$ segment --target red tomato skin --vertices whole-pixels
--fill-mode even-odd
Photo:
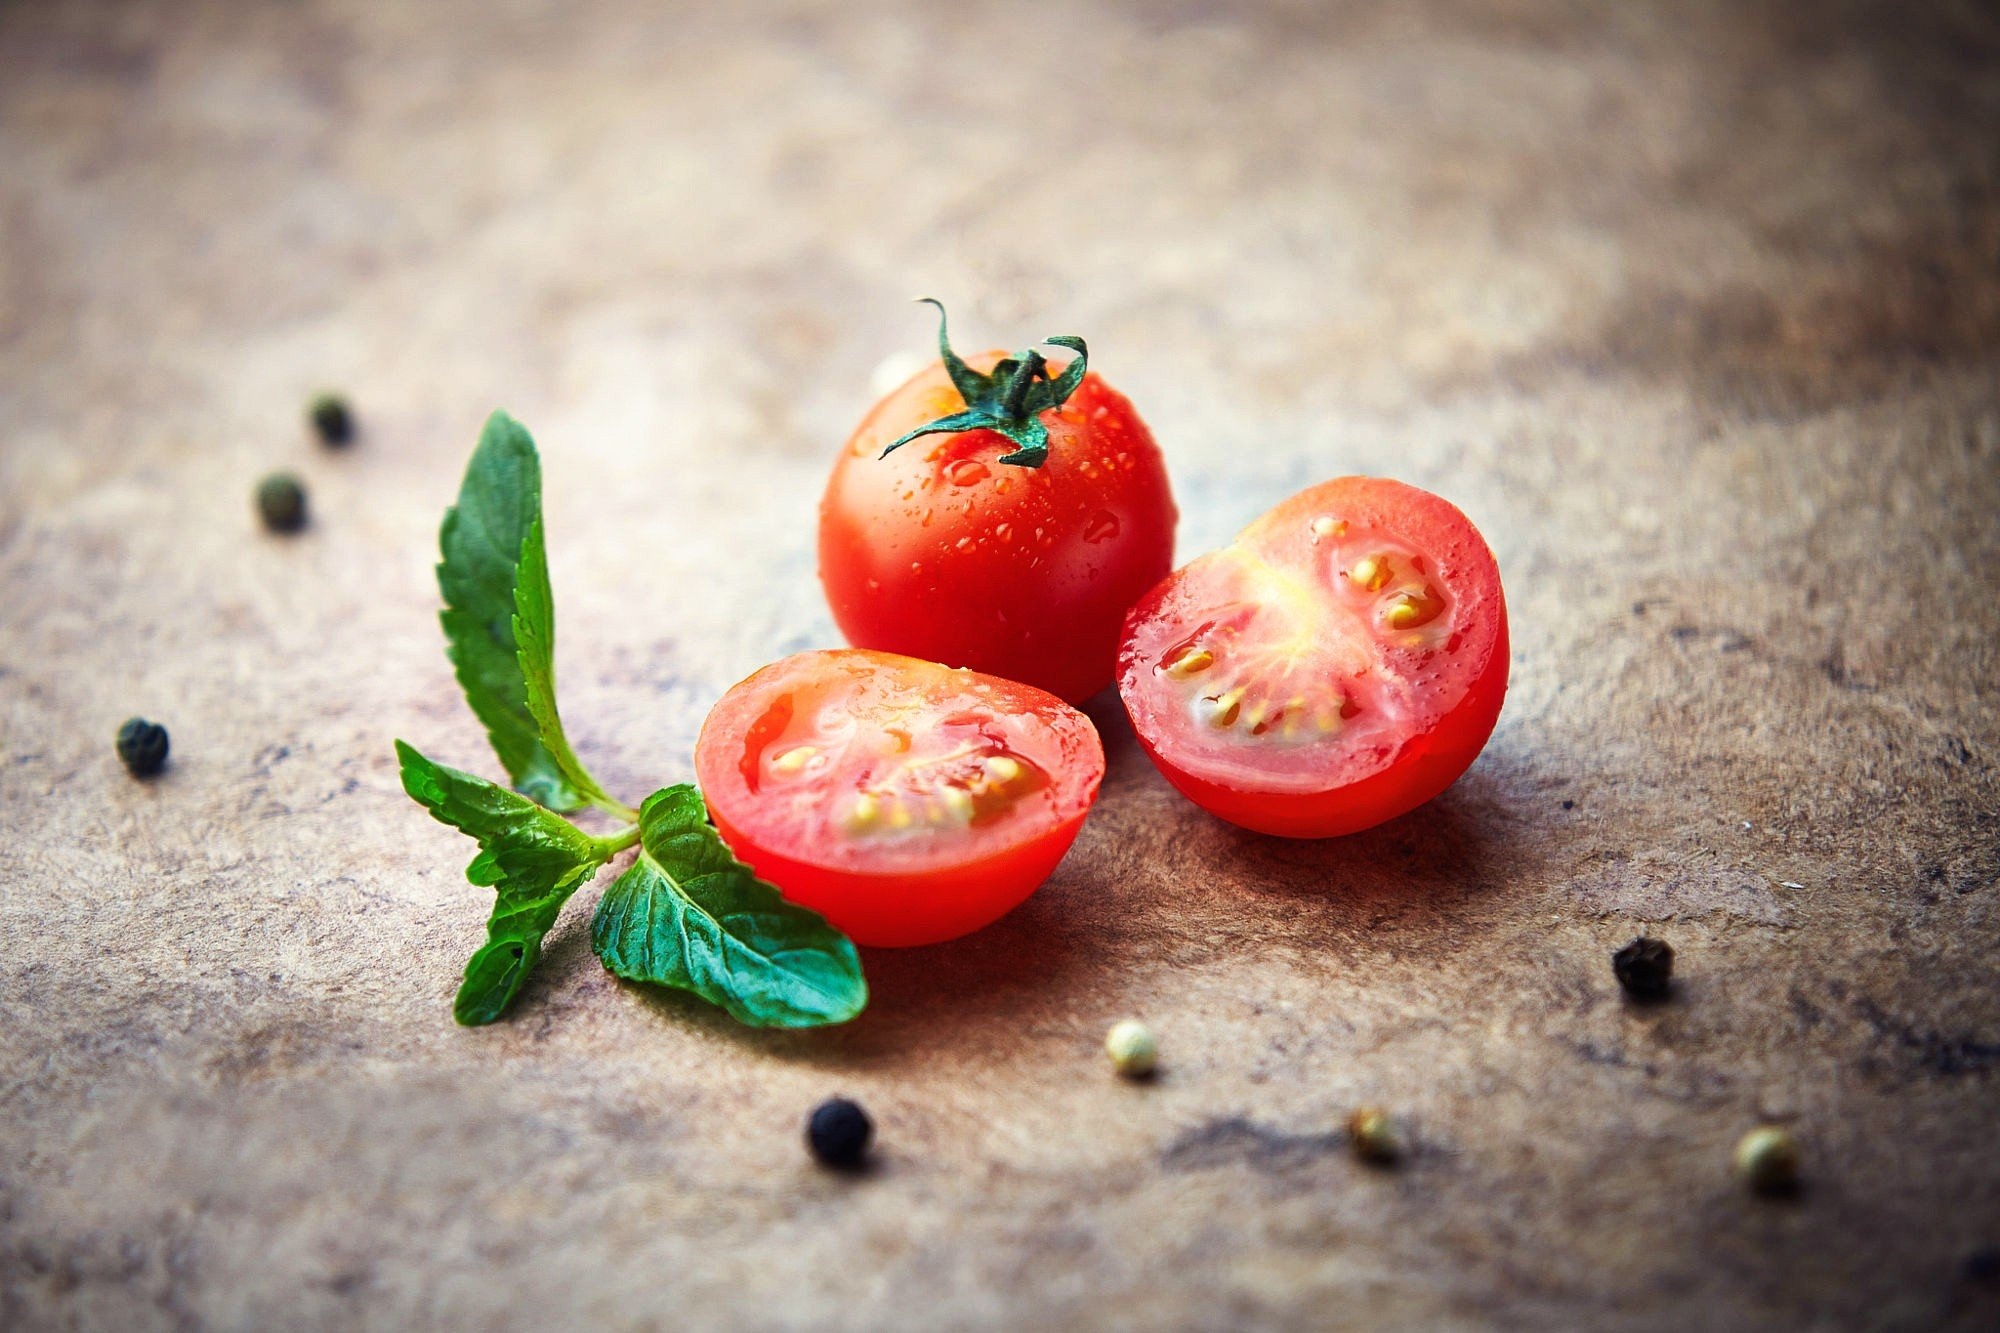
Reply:
[[[1039,469],[998,463],[1012,442],[988,430],[919,437],[882,459],[881,450],[905,431],[964,406],[939,362],[885,397],[860,424],[837,460],[820,508],[819,572],[833,617],[849,644],[919,657],[1031,684],[1076,704],[1112,682],[1121,623],[1129,606],[1171,569],[1176,510],[1161,451],[1129,402],[1092,372],[1063,406],[1043,415],[1050,455]],[[1003,354],[990,352],[968,361],[987,371]]]
[[[893,654],[851,649],[801,653],[761,669],[724,695],[706,719],[696,746],[696,774],[714,825],[733,852],[788,899],[818,911],[859,945],[904,948],[946,941],[988,925],[1026,900],[1051,874],[1077,838],[1104,775],[1103,746],[1089,718],[1048,693],[1020,683],[967,673]],[[808,687],[834,665],[856,665],[913,674],[919,685],[938,685],[931,702],[961,706],[962,699],[936,678],[959,677],[988,692],[978,705],[1016,719],[1038,718],[1044,743],[1031,755],[1056,779],[1046,802],[1055,817],[1032,829],[1015,826],[994,838],[974,842],[964,860],[935,859],[914,869],[841,865],[832,853],[809,860],[809,848],[830,836],[824,826],[808,827],[804,819],[790,829],[766,816],[762,832],[749,826],[762,813],[742,774],[741,755],[755,715],[761,710],[760,683],[774,681]],[[775,846],[787,833],[799,847]]]
[[[951,871],[912,875],[871,875],[812,865],[759,846],[712,810],[710,815],[724,841],[758,876],[781,888],[785,898],[820,913],[857,944],[874,947],[913,947],[945,942],[992,924],[1024,902],[1053,872],[1080,833],[1086,814],[1080,813],[1031,846]]]
[[[1442,562],[1461,604],[1480,630],[1462,658],[1463,689],[1458,701],[1426,730],[1406,737],[1390,762],[1371,774],[1317,791],[1257,789],[1254,784],[1209,779],[1173,751],[1171,729],[1159,725],[1142,679],[1151,668],[1139,645],[1163,612],[1184,620],[1193,602],[1181,582],[1192,565],[1167,578],[1130,610],[1120,643],[1121,692],[1142,748],[1174,788],[1217,817],[1257,832],[1295,838],[1327,838],[1363,831],[1411,811],[1448,789],[1476,759],[1496,726],[1507,688],[1510,648],[1504,596],[1491,552],[1468,519],[1442,498],[1395,482],[1369,478],[1342,478],[1310,488],[1276,506],[1245,529],[1235,544],[1276,560],[1306,551],[1311,516],[1330,511],[1410,537]]]

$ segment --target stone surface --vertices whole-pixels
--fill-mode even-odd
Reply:
[[[590,4],[13,5],[0,13],[0,1323],[10,1327],[1550,1327],[1989,1326],[2000,1314],[1999,992],[2000,726],[2000,31],[1989,5],[1144,4],[986,12],[900,5],[662,6]],[[543,443],[566,714],[592,767],[624,794],[687,777],[698,720],[722,688],[768,659],[831,639],[810,550],[816,491],[883,358],[927,348],[922,292],[950,299],[967,341],[1009,344],[1075,329],[1151,420],[1175,471],[1190,556],[1304,483],[1347,471],[1393,473],[1454,497],[1490,535],[1510,588],[1516,679],[1499,732],[1471,774],[1427,810],[1326,845],[1271,841],[1220,826],[1174,796],[1100,699],[1111,769],[1097,813],[1052,883],[1000,925],[949,947],[867,955],[874,1005],[844,1030],[776,1036],[610,981],[588,951],[586,889],[510,1023],[460,1031],[447,1006],[486,904],[458,875],[469,849],[400,794],[389,739],[489,768],[441,655],[430,570],[436,523],[486,411],[508,405]],[[834,1092],[859,1097],[879,1124],[879,1169],[855,1180],[814,1170],[800,1142],[805,1113]],[[1766,1118],[1798,1134],[1808,1183],[1796,1201],[1755,1199],[1730,1178],[1731,1145]],[[1653,1008],[1622,1001],[1608,955],[1641,931],[1677,948],[1676,998]],[[1394,1172],[1354,1163],[1340,1127],[1362,1101],[1403,1115],[1417,1148]],[[251,488],[277,467],[306,478],[314,523],[292,540],[259,530]],[[111,736],[134,711],[171,728],[171,769],[142,784],[119,768]],[[1098,1043],[1128,1013],[1160,1034],[1157,1081],[1112,1078]],[[303,406],[327,385],[351,394],[362,435],[343,453],[310,441]]]

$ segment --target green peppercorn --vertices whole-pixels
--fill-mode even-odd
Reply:
[[[1785,1128],[1767,1125],[1751,1130],[1739,1140],[1734,1153],[1734,1166],[1737,1173],[1750,1187],[1760,1193],[1774,1195],[1794,1192],[1798,1186],[1801,1158],[1797,1142]]]
[[[1675,951],[1662,940],[1642,936],[1635,939],[1614,953],[1612,960],[1614,975],[1627,994],[1636,999],[1655,1000],[1665,998],[1670,988]]]
[[[256,504],[265,525],[272,532],[295,533],[305,526],[307,519],[306,492],[297,477],[289,473],[275,473],[261,479],[256,491]]]
[[[1407,1150],[1407,1142],[1400,1123],[1387,1111],[1379,1107],[1367,1106],[1353,1111],[1348,1122],[1350,1145],[1355,1154],[1363,1160],[1378,1165],[1390,1165],[1403,1157]]]
[[[824,1101],[812,1112],[807,1125],[807,1143],[814,1157],[824,1165],[843,1170],[856,1170],[862,1166],[872,1139],[873,1125],[865,1111],[855,1101],[837,1097]]]
[[[318,395],[309,403],[308,418],[323,444],[334,447],[343,446],[352,441],[354,434],[354,421],[346,400],[336,393],[326,392]]]
[[[1105,1050],[1117,1072],[1128,1078],[1143,1078],[1153,1074],[1157,1063],[1157,1045],[1153,1034],[1146,1024],[1127,1018],[1116,1023],[1108,1031],[1105,1042]]]
[[[116,748],[120,759],[132,776],[142,778],[154,776],[164,768],[169,750],[169,737],[165,728],[136,716],[124,722],[117,733]]]

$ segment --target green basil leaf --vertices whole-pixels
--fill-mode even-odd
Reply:
[[[591,803],[630,817],[631,811],[608,795],[577,759],[565,735],[556,706],[554,672],[554,618],[552,592],[547,567],[541,519],[537,516],[530,524],[521,546],[514,590],[515,609],[512,626],[528,711],[537,725],[539,741],[573,789]]]
[[[487,941],[470,959],[453,1011],[460,1024],[475,1025],[493,1022],[509,1008],[539,956],[542,939],[553,926],[565,901],[621,847],[620,839],[598,839],[529,800],[474,775],[432,762],[400,739],[396,743],[404,789],[437,819],[473,837],[481,849],[465,872],[472,883],[496,887],[496,897],[487,928]]]
[[[794,1028],[839,1023],[855,1017],[865,1005],[868,993],[854,945],[816,913],[783,900],[777,889],[759,879],[732,854],[709,823],[703,799],[694,787],[683,784],[657,791],[640,809],[641,855],[605,892],[593,920],[592,943],[607,968],[621,978],[691,991],[752,1026]]]
[[[561,766],[541,740],[539,724],[530,710],[515,631],[518,572],[527,540],[540,523],[540,479],[538,458],[531,435],[506,412],[495,411],[486,423],[463,480],[457,501],[446,513],[439,533],[442,558],[436,572],[445,607],[440,616],[457,680],[517,789],[551,809],[567,812],[587,803],[585,796],[564,777]]]

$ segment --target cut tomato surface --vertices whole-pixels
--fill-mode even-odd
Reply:
[[[698,780],[719,833],[740,858],[792,900],[817,910],[859,944],[918,945],[950,939],[986,925],[1021,903],[1048,877],[1076,838],[1104,775],[1103,748],[1089,719],[1054,696],[1031,686],[891,653],[849,649],[800,653],[760,670],[730,690],[707,716],[695,752]]]
[[[1349,476],[1314,486],[1275,507],[1244,530],[1233,545],[1197,559],[1160,582],[1127,616],[1120,652],[1119,688],[1141,744],[1175,787],[1215,815],[1248,828],[1293,837],[1326,837],[1359,831],[1406,812],[1442,792],[1470,766],[1494,729],[1505,693],[1509,652],[1506,613],[1496,562],[1482,537],[1460,510],[1436,495],[1390,480]]]

